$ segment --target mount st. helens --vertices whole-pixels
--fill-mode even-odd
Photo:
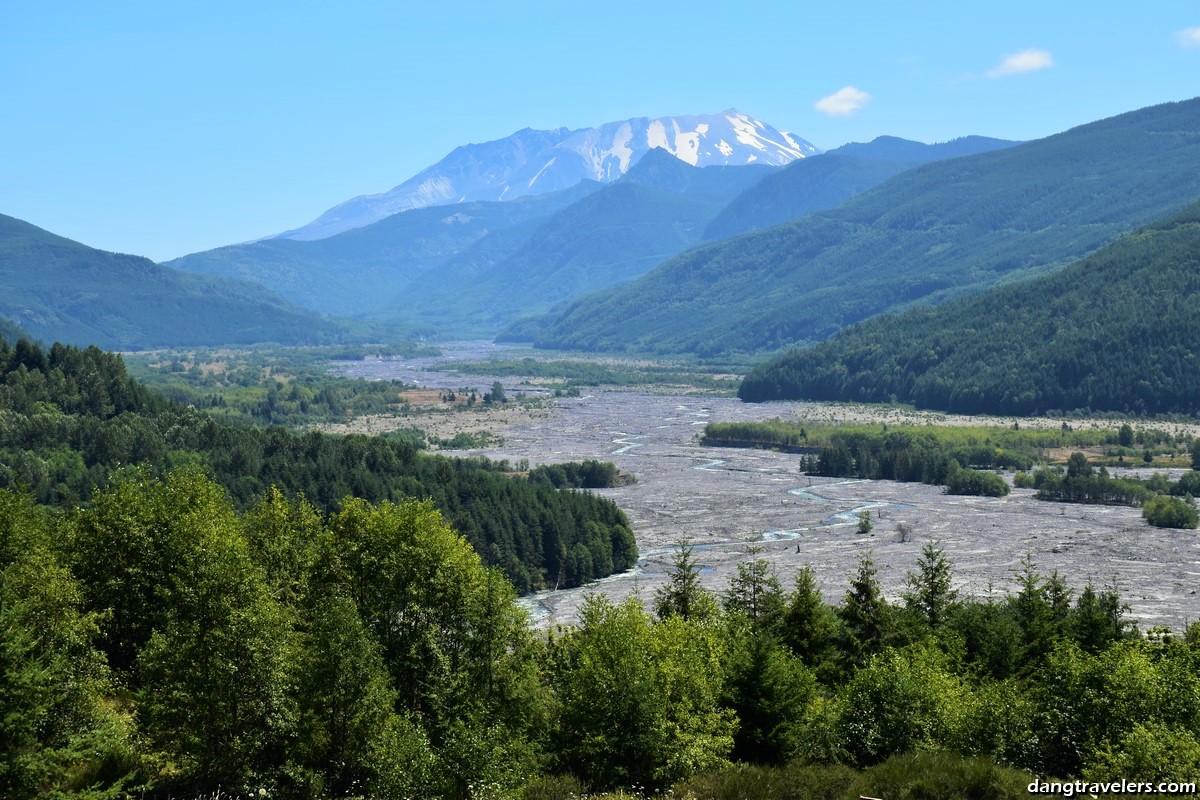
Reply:
[[[659,148],[694,166],[764,164],[780,166],[820,152],[813,144],[732,109],[719,114],[635,119],[611,122],[590,129],[521,130],[504,139],[458,147],[441,161],[385,193],[359,196],[333,207],[305,226],[279,234],[278,238],[314,240],[364,226],[405,210],[472,201],[507,200],[569,188],[586,179],[609,183],[623,175],[650,150]]]

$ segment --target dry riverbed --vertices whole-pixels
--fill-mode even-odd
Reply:
[[[579,589],[540,593],[523,600],[539,624],[571,622],[585,593],[601,591],[617,600],[637,593],[647,602],[665,580],[676,542],[694,543],[704,585],[718,591],[725,589],[740,560],[768,558],[786,587],[799,567],[811,563],[829,600],[839,600],[862,555],[872,552],[887,596],[897,598],[925,542],[937,538],[955,566],[958,590],[973,597],[1000,596],[1014,587],[1013,575],[1028,552],[1044,574],[1057,570],[1077,589],[1089,580],[1104,586],[1115,580],[1143,627],[1166,625],[1179,628],[1200,616],[1200,537],[1196,533],[1151,528],[1141,518],[1139,509],[1061,504],[1033,500],[1031,490],[1018,490],[1002,499],[948,496],[938,487],[890,482],[810,478],[799,473],[799,456],[768,451],[702,447],[697,442],[706,422],[793,418],[815,422],[906,422],[952,424],[1060,425],[1063,420],[983,419],[838,405],[798,403],[744,404],[734,398],[681,396],[598,390],[582,397],[560,399],[542,414],[514,416],[497,429],[505,441],[501,447],[471,452],[537,464],[593,458],[612,461],[638,478],[636,484],[602,491],[624,510],[633,524],[641,554],[637,569]],[[424,371],[430,366],[379,362],[344,370],[362,377],[395,377],[437,388],[490,384],[491,379]],[[869,509],[875,528],[870,535],[857,535],[857,513]],[[913,530],[905,542],[900,525]],[[1070,421],[1073,426],[1104,423]]]

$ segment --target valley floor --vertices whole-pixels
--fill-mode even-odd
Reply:
[[[602,592],[616,599],[638,593],[648,602],[665,579],[676,542],[694,543],[704,585],[721,592],[741,560],[769,558],[786,589],[802,565],[813,565],[828,600],[839,601],[862,554],[872,550],[888,597],[897,599],[925,541],[937,538],[955,566],[956,586],[963,595],[1001,597],[1014,586],[1014,573],[1027,553],[1045,575],[1056,570],[1077,590],[1090,580],[1100,586],[1116,582],[1143,629],[1163,624],[1179,629],[1200,616],[1200,539],[1192,532],[1151,528],[1135,508],[1050,503],[1033,499],[1031,490],[1015,490],[1006,498],[945,496],[940,487],[896,482],[813,478],[800,474],[798,455],[759,450],[702,447],[698,442],[704,425],[711,421],[756,421],[778,417],[817,421],[920,421],[927,418],[946,424],[956,418],[862,407],[796,403],[744,404],[736,399],[597,390],[576,398],[561,398],[547,414],[514,418],[502,428],[503,446],[469,452],[535,464],[588,459],[608,460],[637,477],[636,484],[603,491],[629,515],[642,553],[638,568],[579,589],[541,592],[524,600],[540,625],[571,622],[585,593]],[[438,372],[413,373],[397,362],[374,362],[367,371],[433,386],[465,385],[463,376]],[[868,536],[856,533],[858,512],[869,509],[875,529]],[[1062,420],[1021,420],[1021,426],[1060,425]],[[489,385],[477,376],[467,384]],[[1105,423],[1071,421],[1074,426]]]

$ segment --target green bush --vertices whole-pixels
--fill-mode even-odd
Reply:
[[[999,497],[1006,496],[1009,492],[1009,487],[1002,477],[994,473],[968,469],[959,469],[950,471],[946,480],[946,490],[948,494]]]
[[[991,800],[1024,800],[1029,797],[1027,787],[1033,776],[1026,772],[998,765],[994,760],[986,758],[968,758],[943,752],[916,752],[892,757],[876,766],[864,771],[854,786],[853,796],[865,796],[885,798],[919,798],[923,800],[960,800],[965,797]]]
[[[850,795],[850,788],[856,780],[857,772],[851,768],[843,765],[805,765],[795,762],[781,767],[768,767],[739,765],[698,775],[673,787],[674,796],[699,800],[840,800]]]
[[[1090,756],[1084,771],[1084,778],[1098,782],[1123,779],[1141,781],[1192,781],[1200,770],[1200,745],[1193,734],[1185,728],[1168,726],[1157,721],[1137,725],[1116,744],[1108,743]]]
[[[1034,488],[1034,481],[1032,475],[1024,471],[1019,471],[1014,475],[1014,479],[1013,483],[1015,488]]]
[[[921,800],[960,800],[965,797],[986,800],[1024,800],[1028,795],[1026,789],[1033,776],[1026,772],[1002,766],[989,758],[969,758],[948,753],[924,751],[894,756],[880,764],[859,772],[844,765],[806,764],[795,762],[779,768],[741,765],[698,775],[673,787],[672,796],[702,800],[853,800],[861,796]]]
[[[1199,521],[1197,510],[1191,502],[1179,497],[1160,495],[1149,499],[1143,506],[1143,516],[1152,526],[1169,528],[1196,529]]]

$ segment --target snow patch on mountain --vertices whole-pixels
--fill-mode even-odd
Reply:
[[[556,160],[556,157],[552,157],[530,180],[526,188],[532,188],[536,182],[546,170],[553,166]],[[509,187],[506,184],[505,189],[505,195]],[[498,199],[503,199],[503,195]]]

